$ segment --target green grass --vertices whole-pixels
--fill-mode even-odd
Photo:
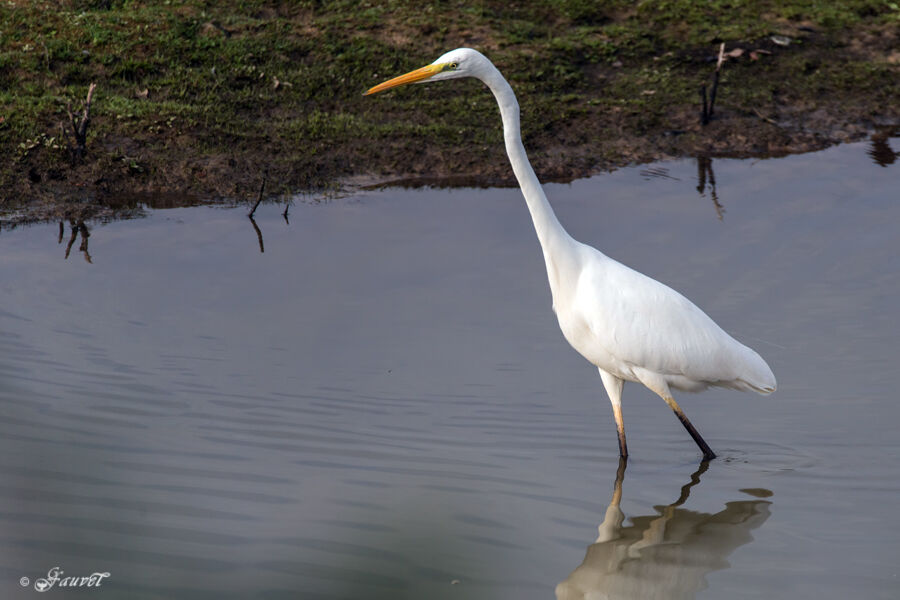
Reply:
[[[52,161],[65,161],[65,152],[34,141],[58,137],[67,104],[78,107],[91,81],[98,84],[88,146],[88,160],[107,166],[125,154],[147,166],[110,175],[146,188],[175,182],[198,191],[239,192],[240,184],[217,188],[214,182],[177,176],[177,168],[190,173],[199,157],[217,157],[236,172],[264,161],[286,189],[326,183],[343,174],[400,172],[402,153],[428,146],[449,157],[463,150],[472,162],[496,156],[501,139],[493,99],[472,82],[457,83],[453,91],[424,86],[397,90],[388,97],[362,98],[362,91],[384,79],[429,62],[441,53],[470,40],[502,67],[522,99],[527,141],[543,145],[571,120],[585,119],[617,106],[627,128],[637,135],[665,125],[667,110],[696,103],[697,85],[710,71],[705,59],[719,42],[750,44],[798,26],[813,27],[821,44],[845,45],[849,30],[897,28],[900,18],[897,3],[880,0],[821,1],[817,0],[667,0],[621,1],[555,0],[539,3],[486,0],[475,2],[350,1],[176,0],[149,2],[130,0],[4,1],[0,10],[0,151],[6,157],[0,166],[0,186],[20,194],[24,172],[50,168]],[[845,59],[811,68],[786,52],[782,69],[771,71],[773,59],[731,67],[726,76],[735,82],[731,102],[756,102],[771,95],[771,83],[758,76],[763,71],[783,80],[793,68],[802,73],[791,86],[798,93],[819,94],[854,86],[886,98],[898,98],[897,65]],[[75,181],[87,167],[61,165]],[[570,128],[577,143],[596,138]],[[157,181],[154,177],[169,170],[172,176]]]

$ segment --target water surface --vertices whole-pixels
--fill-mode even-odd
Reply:
[[[596,371],[565,344],[553,317],[540,249],[518,190],[380,190],[327,202],[295,204],[286,224],[280,206],[262,205],[256,215],[265,253],[243,210],[202,207],[150,211],[146,219],[90,225],[89,245],[60,234],[56,223],[0,232],[0,571],[4,598],[33,598],[19,578],[39,579],[57,565],[71,575],[110,572],[99,591],[52,589],[59,597],[186,598],[411,598],[530,599],[599,597],[884,599],[900,597],[897,347],[900,318],[900,166],[874,163],[859,143],[814,154],[764,161],[682,161],[630,169],[546,189],[561,220],[575,237],[685,293],[731,333],[763,354],[779,378],[779,391],[768,398],[717,389],[677,399],[720,458],[700,469],[698,449],[659,398],[633,383],[625,387],[624,408],[632,459],[620,473],[612,412]]]

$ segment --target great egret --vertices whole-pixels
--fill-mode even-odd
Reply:
[[[574,349],[597,367],[614,411],[621,457],[628,457],[621,403],[624,381],[640,382],[661,397],[674,412],[703,453],[704,461],[716,456],[675,401],[670,390],[699,391],[714,386],[768,394],[776,389],[776,380],[770,368],[756,352],[732,338],[688,299],[665,285],[611,259],[594,248],[574,240],[559,223],[528,160],[521,138],[519,106],[513,90],[497,68],[482,53],[466,47],[447,52],[431,64],[368,89],[368,95],[409,83],[472,77],[479,79],[492,91],[499,105],[508,157],[526,202],[543,252],[554,308],[562,333]]]

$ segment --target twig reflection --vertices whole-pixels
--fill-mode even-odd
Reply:
[[[255,211],[258,205],[258,202],[256,207],[255,205],[248,217],[255,232],[257,237],[260,253],[265,253],[263,234],[254,217]],[[291,200],[286,201],[284,211],[282,212],[282,216],[285,222],[288,226],[290,225],[289,216],[289,209],[291,205]]]
[[[79,223],[79,231],[81,235],[81,243],[79,249],[83,254],[86,261],[90,264],[92,264],[92,259],[89,253],[88,248],[88,241],[90,234],[84,222],[83,221]]]
[[[877,164],[884,167],[895,163],[900,153],[894,151],[888,142],[889,133],[885,132],[881,132],[871,135],[871,146],[866,152],[873,160]]]
[[[77,238],[78,230],[74,222],[75,221],[70,221],[71,235],[65,251],[65,259],[68,259],[72,247]]]
[[[759,499],[728,502],[723,510],[714,514],[693,511],[679,508],[686,502],[693,487],[697,486],[710,463],[704,462],[681,489],[678,499],[669,505],[656,508],[658,514],[630,518],[631,524],[624,527],[625,516],[620,508],[626,461],[620,460],[612,498],[598,532],[597,541],[589,546],[583,561],[556,589],[557,600],[584,600],[589,598],[620,599],[646,598],[693,599],[698,591],[706,587],[705,577],[708,573],[730,567],[727,557],[737,548],[753,540],[750,532],[768,519],[771,502]],[[765,497],[772,494],[767,490],[745,490],[753,495]]]
[[[70,224],[71,232],[70,237],[66,246],[64,259],[68,259],[72,248],[79,235],[81,236],[81,242],[79,249],[88,263],[92,265],[92,258],[88,249],[88,240],[91,234],[83,220],[76,223],[74,219],[70,219]],[[64,224],[60,220],[59,227],[58,245],[62,243],[64,235]]]
[[[697,156],[698,180],[697,192],[704,197],[708,181],[709,186],[710,196],[715,208],[718,219],[722,221],[725,210],[718,198],[716,187],[715,175],[712,166],[712,159],[707,156]]]
[[[254,218],[251,213],[248,217],[257,235],[260,253],[264,253],[264,246],[263,235]]]

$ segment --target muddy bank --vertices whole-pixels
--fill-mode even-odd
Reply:
[[[34,218],[97,218],[131,210],[148,197],[190,198],[190,202],[253,199],[264,178],[268,197],[335,189],[359,183],[423,178],[479,185],[512,184],[494,99],[478,82],[466,81],[412,87],[365,99],[360,93],[375,83],[428,62],[452,47],[472,46],[489,55],[509,79],[520,98],[525,145],[542,180],[569,180],[625,165],[682,156],[765,157],[817,150],[836,143],[888,137],[900,124],[900,13],[886,4],[844,3],[811,9],[785,2],[765,12],[734,11],[723,17],[693,3],[642,3],[636,8],[612,2],[589,7],[568,1],[541,7],[511,7],[492,2],[448,12],[442,4],[361,11],[342,5],[309,7],[279,2],[223,3],[215,10],[188,1],[178,10],[113,3],[72,2],[52,17],[22,2],[1,17],[7,48],[0,55],[0,82],[16,92],[0,95],[0,206],[6,221]],[[78,118],[90,82],[98,83],[82,157],[77,151],[69,109]],[[701,86],[710,87],[721,43],[725,49],[712,120],[701,125]]]

